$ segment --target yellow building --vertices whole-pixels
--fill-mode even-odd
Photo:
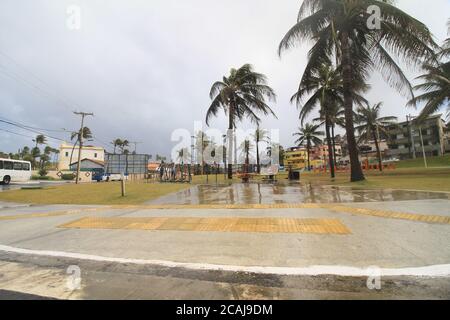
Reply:
[[[302,148],[292,148],[286,151],[285,150],[284,159],[284,164],[286,168],[290,168],[293,170],[299,170],[307,168],[308,162],[308,157],[306,149]]]
[[[59,152],[58,170],[70,170],[70,165],[74,163],[78,161],[78,154],[79,148],[77,147],[73,148],[73,145],[63,143],[59,148],[60,154]],[[81,157],[82,160],[88,159],[90,160],[103,162],[104,160],[105,151],[104,148],[92,146],[83,146]],[[72,156],[72,163],[71,163],[71,154]],[[71,153],[73,149],[73,154]]]

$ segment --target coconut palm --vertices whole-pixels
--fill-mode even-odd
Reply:
[[[373,140],[375,144],[378,160],[379,166],[379,170],[383,171],[381,151],[379,145],[380,137],[380,133],[387,137],[388,135],[387,127],[391,125],[396,123],[398,117],[390,116],[384,117],[380,117],[380,110],[383,104],[381,101],[373,106],[368,105],[365,107],[359,107],[357,111],[357,116],[355,122],[359,125],[355,128],[359,134],[359,142]]]
[[[113,140],[111,144],[114,146],[114,149],[113,153],[116,154],[116,149],[117,147],[122,145],[123,142],[122,141],[120,138],[116,138],[118,139]]]
[[[419,122],[425,119],[430,115],[436,112],[443,107],[447,107],[450,115],[450,61],[442,62],[439,60],[447,59],[450,55],[450,38],[447,38],[444,43],[442,48],[436,56],[436,61],[430,61],[424,64],[423,69],[427,72],[416,79],[422,80],[422,83],[414,87],[415,90],[425,92],[420,95],[412,99],[408,103],[409,106],[415,106],[419,103],[426,103],[417,120]],[[448,24],[450,35],[450,21],[449,19]]]
[[[253,68],[250,64],[246,64],[238,69],[231,69],[230,74],[221,80],[214,83],[211,88],[210,95],[212,102],[206,114],[206,122],[208,126],[212,116],[217,116],[220,109],[223,109],[228,116],[228,122],[229,136],[228,141],[229,145],[228,149],[229,155],[229,159],[232,159],[233,143],[232,130],[236,128],[236,122],[242,120],[247,116],[252,122],[259,123],[260,119],[257,113],[261,113],[266,116],[270,114],[276,117],[275,114],[266,102],[266,100],[272,101],[276,101],[276,96],[272,88],[267,85],[267,80],[265,75],[255,72]],[[228,178],[232,180],[232,163],[228,160]]]
[[[322,144],[322,140],[318,137],[325,135],[323,131],[319,131],[319,125],[313,125],[307,123],[302,127],[298,129],[300,130],[292,135],[299,138],[295,142],[298,146],[302,146],[306,144],[307,155],[308,167],[308,172],[311,168],[310,161],[310,155],[311,149],[313,145],[318,145]]]
[[[427,73],[416,78],[424,81],[420,84],[414,87],[415,90],[426,92],[410,100],[407,104],[414,106],[418,103],[425,103],[425,104],[417,120],[420,122],[443,107],[450,108],[450,62],[442,63],[436,66],[430,64],[426,64],[422,67],[427,71]]]
[[[266,139],[268,136],[267,130],[263,129],[260,129],[259,126],[258,127],[253,135],[254,140],[255,138],[256,148],[256,155],[257,169],[257,173],[260,174],[261,170],[260,162],[259,145],[260,142],[266,142]]]
[[[197,135],[195,137],[195,149],[197,156],[200,159],[196,159],[200,162],[201,166],[201,172],[203,176],[205,174],[204,169],[205,165],[204,156],[204,150],[208,147],[209,143],[210,143],[209,138],[203,131],[198,131]]]
[[[250,153],[253,149],[253,145],[252,145],[250,140],[248,139],[247,139],[242,142],[240,148],[239,146],[240,151],[244,154],[245,160],[245,168],[246,172],[244,173],[248,173],[248,168],[250,161]]]
[[[335,166],[331,129],[333,125],[333,119],[336,115],[340,106],[343,106],[344,102],[343,80],[339,69],[334,69],[330,64],[325,64],[311,73],[305,74],[301,80],[298,90],[291,99],[291,102],[295,102],[300,110],[300,119],[303,124],[305,119],[316,107],[320,107],[320,115],[324,120],[327,144],[329,152],[329,162],[331,177],[335,178]],[[368,103],[362,96],[355,92],[352,97],[357,104]],[[363,91],[367,90],[367,86],[362,81],[358,86],[358,91]],[[303,105],[302,98],[309,95],[311,95]]]
[[[358,83],[365,83],[372,70],[379,70],[387,82],[401,93],[412,98],[413,92],[411,84],[397,63],[395,57],[401,58],[406,64],[417,65],[428,59],[433,55],[436,45],[429,30],[425,25],[394,6],[390,0],[304,0],[300,8],[297,22],[287,33],[279,45],[279,54],[302,40],[313,40],[314,44],[308,55],[309,59],[304,76],[308,76],[325,64],[330,64],[331,59],[335,59],[342,73],[343,85],[346,133],[351,165],[351,181],[359,181],[365,179],[359,160],[357,145],[354,132],[353,111],[354,95],[357,91],[355,87]],[[379,9],[380,17],[374,19],[369,7],[375,7]],[[379,21],[379,25],[370,23]]]
[[[70,160],[69,164],[71,165],[72,164],[73,154],[76,147],[79,144],[80,140],[80,131],[76,132],[72,132],[71,137],[71,141],[75,140],[71,153]],[[89,127],[83,127],[83,134],[82,132],[83,139],[91,139],[92,137],[92,133]]]

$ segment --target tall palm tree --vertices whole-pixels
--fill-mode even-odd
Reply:
[[[425,119],[430,115],[438,111],[442,107],[446,107],[450,115],[450,61],[446,58],[450,58],[450,38],[447,38],[436,56],[436,61],[431,61],[424,64],[423,69],[427,73],[416,78],[424,82],[414,87],[415,90],[425,92],[409,101],[407,105],[415,106],[419,103],[426,103],[417,120],[419,122]],[[447,23],[448,27],[448,32],[450,35],[450,18]],[[445,59],[448,61],[441,61]]]
[[[113,153],[116,154],[116,149],[117,147],[122,145],[123,142],[122,141],[120,138],[116,138],[118,139],[113,140],[112,145],[114,146],[114,150]]]
[[[209,137],[202,131],[198,131],[198,132],[195,138],[195,150],[199,161],[200,161],[201,167],[201,172],[203,176],[204,174],[204,168],[205,164],[204,157],[204,150],[209,146],[210,140],[209,142]],[[200,156],[199,158],[198,156],[199,154]]]
[[[254,140],[255,138],[256,148],[256,155],[257,169],[257,173],[260,174],[261,170],[260,162],[259,145],[260,142],[266,142],[266,138],[268,137],[267,130],[263,129],[260,129],[259,126],[258,126],[253,135]]]
[[[376,148],[379,166],[379,170],[383,171],[381,151],[379,145],[380,137],[380,133],[387,137],[388,135],[387,127],[391,125],[396,123],[398,117],[390,116],[384,117],[380,117],[380,110],[383,103],[379,102],[373,106],[368,105],[365,107],[359,107],[357,111],[357,116],[355,122],[359,125],[355,128],[359,134],[359,141],[366,141],[373,140]]]
[[[129,154],[129,150],[127,149],[125,149],[129,146],[130,142],[126,139],[125,139],[121,141],[123,142],[119,145],[119,147],[121,150],[122,154]]]
[[[37,167],[37,158],[40,157],[40,153],[39,145],[46,144],[47,140],[45,136],[41,134],[38,134],[34,140],[33,138],[33,142],[35,142],[35,147],[33,148],[31,153],[33,158],[32,164],[34,169],[38,168]]]
[[[427,73],[416,78],[424,81],[420,84],[414,87],[415,90],[420,91],[424,91],[426,92],[412,99],[408,103],[408,105],[415,106],[419,103],[425,103],[425,104],[417,120],[420,122],[443,107],[450,108],[450,62],[442,63],[436,66],[431,64],[425,64],[423,67]]]
[[[336,143],[336,135],[335,130],[337,126],[345,129],[345,118],[343,106],[338,104],[334,104],[326,108],[326,115],[321,112],[319,113],[319,117],[313,119],[313,123],[317,123],[321,126],[326,126],[326,116],[328,116],[329,121],[331,124],[331,135],[333,154],[334,164],[338,163],[337,162]]]
[[[75,140],[71,153],[69,165],[71,165],[72,164],[73,154],[76,147],[79,144],[80,140],[80,131],[76,132],[72,132],[71,137],[71,141]],[[92,137],[92,133],[89,127],[83,127],[83,134],[82,132],[83,139],[91,139]]]
[[[244,154],[245,160],[245,173],[248,173],[248,168],[250,161],[250,153],[252,149],[253,151],[253,145],[252,145],[250,140],[249,139],[245,139],[242,143],[239,149],[240,149],[243,154]]]
[[[343,81],[341,73],[339,69],[334,69],[330,64],[324,64],[317,69],[304,75],[301,80],[298,90],[291,99],[291,102],[296,102],[297,106],[301,109],[300,114],[300,119],[303,124],[306,117],[318,106],[320,107],[320,115],[324,120],[329,159],[331,177],[335,178],[335,165],[331,129],[333,125],[333,119],[336,115],[338,108],[344,104],[344,100]],[[368,102],[364,98],[357,93],[353,93],[353,100],[359,104]],[[368,88],[362,83],[358,85],[358,91],[364,91]],[[302,97],[311,95],[306,102],[302,105]]]
[[[221,80],[214,83],[211,88],[210,95],[212,102],[206,114],[206,122],[209,126],[209,121],[212,116],[217,116],[220,109],[223,109],[228,116],[228,122],[229,136],[228,141],[229,145],[228,149],[229,159],[232,159],[233,143],[232,130],[236,128],[236,122],[241,120],[245,117],[256,123],[260,123],[260,119],[257,113],[261,113],[267,116],[270,114],[276,118],[275,114],[266,102],[266,100],[273,101],[277,100],[273,89],[267,85],[267,80],[265,75],[255,72],[253,68],[250,64],[246,64],[238,69],[231,69],[230,74]],[[232,164],[230,160],[228,162],[228,178],[232,180]]]
[[[387,82],[400,92],[412,98],[413,94],[412,86],[393,56],[399,57],[408,64],[419,64],[432,56],[436,45],[429,30],[425,25],[394,6],[390,0],[304,0],[300,8],[297,22],[287,33],[279,45],[279,54],[302,40],[313,40],[314,44],[309,53],[309,60],[305,71],[305,75],[311,74],[325,64],[330,64],[331,59],[335,59],[342,72],[346,133],[351,165],[351,181],[359,181],[365,179],[359,160],[357,145],[354,132],[353,109],[355,87],[359,82],[364,84],[373,69],[379,70]],[[372,5],[380,9],[379,25],[373,25],[369,23],[374,18],[369,9]]]
[[[309,171],[311,167],[310,160],[310,155],[311,149],[313,145],[318,145],[322,144],[322,140],[318,137],[325,135],[323,131],[319,131],[319,125],[314,125],[307,123],[302,127],[298,129],[300,130],[292,135],[298,137],[295,143],[299,146],[306,145],[307,152],[308,170]]]

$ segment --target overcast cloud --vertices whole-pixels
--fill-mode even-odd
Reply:
[[[77,109],[96,113],[95,117],[87,119],[86,125],[91,128],[96,138],[96,144],[105,144],[118,137],[145,143],[138,145],[138,152],[169,155],[171,147],[170,136],[173,129],[182,128],[193,130],[194,120],[203,120],[210,102],[209,91],[212,83],[228,73],[229,69],[247,63],[253,64],[256,70],[268,75],[270,85],[277,91],[278,101],[272,106],[279,119],[264,119],[263,127],[280,129],[281,142],[285,147],[293,144],[292,132],[298,127],[298,110],[288,102],[295,90],[306,63],[307,46],[300,47],[284,55],[281,60],[277,55],[277,45],[288,29],[294,24],[301,0],[231,0],[225,1],[203,0],[120,0],[88,0],[84,1],[40,0],[2,0],[0,14],[0,117],[42,128],[76,130],[80,120],[71,113]],[[428,25],[440,44],[445,37],[450,8],[450,0],[400,0],[398,6]],[[378,75],[371,80],[372,90],[367,96],[371,102],[385,101],[384,114],[398,116],[403,120],[406,113],[417,113],[405,108],[406,99],[385,84]],[[24,145],[32,145],[31,138],[0,132],[0,151],[14,152]],[[81,30],[69,30],[66,25],[66,9],[71,3],[81,7]],[[227,126],[226,119],[222,114],[210,124],[224,130]],[[31,136],[35,134],[0,123],[0,128]],[[68,134],[53,131],[54,136],[68,139]],[[60,143],[55,140],[48,140],[54,147]],[[23,69],[6,57],[12,57]],[[417,74],[410,72],[411,79]]]

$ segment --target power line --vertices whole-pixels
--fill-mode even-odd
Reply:
[[[63,128],[59,129],[48,129],[35,127],[27,125],[26,125],[22,123],[5,118],[0,116],[0,121],[3,120],[13,123],[30,129],[43,131],[54,132],[72,132],[68,130],[67,130]]]
[[[16,77],[15,81],[16,80],[22,81],[37,90],[43,92],[48,96],[52,96],[61,102],[66,106],[70,108],[77,106],[71,102],[68,98],[64,96],[60,96],[52,92],[53,91],[48,89],[52,86],[50,86],[43,80],[35,74],[24,67],[13,58],[0,50],[0,55],[1,55],[9,60],[20,69],[27,74],[39,82],[47,90],[43,90],[41,87],[34,84],[27,80],[21,75],[18,73],[14,74],[11,70],[7,70],[4,65],[1,66],[12,74],[12,75],[9,74],[10,77]]]
[[[3,131],[8,133],[13,134],[24,137],[33,139],[35,137],[25,135],[20,133],[14,132],[6,129],[0,128],[0,131]]]
[[[1,122],[14,126],[21,128],[21,129],[36,133],[42,135],[43,135],[48,138],[65,142],[66,140],[56,137],[43,133],[40,131],[28,128],[19,124],[18,124],[8,121],[0,119],[0,123]]]

